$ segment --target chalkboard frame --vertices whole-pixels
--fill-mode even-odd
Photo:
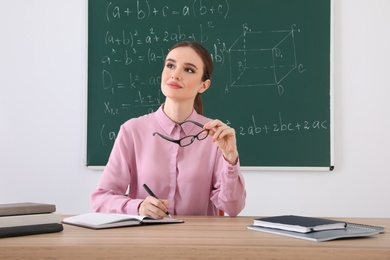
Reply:
[[[327,166],[277,166],[279,165],[271,166],[251,166],[241,165],[241,170],[254,171],[320,171],[332,171],[334,168],[334,63],[333,59],[334,51],[334,32],[334,7],[333,0],[327,0],[330,4],[330,51],[329,49],[330,57],[330,67],[329,84],[330,82],[329,91],[329,98],[330,106],[329,110],[330,114],[329,123],[329,140],[330,144],[329,165]],[[85,164],[88,168],[93,169],[100,170],[104,169],[104,165],[89,162],[88,155],[91,151],[89,148],[88,139],[88,120],[86,123],[86,151]],[[89,23],[87,18],[87,30],[89,31],[90,27]],[[89,91],[89,83],[87,79],[87,92]],[[90,112],[87,105],[87,118]],[[89,55],[87,55],[87,65],[89,61]],[[87,78],[90,76],[88,72]],[[88,3],[88,10],[89,8],[89,0]],[[88,13],[87,16],[89,15],[89,11],[87,10]],[[88,52],[88,45],[87,47],[87,54]],[[89,103],[89,100],[86,101]]]

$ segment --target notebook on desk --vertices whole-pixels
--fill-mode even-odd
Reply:
[[[292,215],[280,215],[282,216],[277,216],[258,218],[254,219],[253,225],[263,227],[280,229],[288,231],[292,231],[296,232],[305,233],[316,231],[328,230],[339,229],[344,229],[347,225],[347,223],[343,221],[334,220],[322,218],[318,218],[302,216]]]
[[[375,235],[385,232],[383,227],[352,223],[347,223],[347,227],[343,229],[335,229],[331,230],[315,231],[307,233],[302,233],[272,228],[260,227],[261,226],[249,225],[247,228],[251,230],[259,231],[274,234],[286,236],[296,238],[318,242],[328,241],[331,240],[345,238],[362,237],[366,237]]]
[[[123,214],[104,213],[92,212],[88,213],[69,217],[63,219],[63,223],[94,229],[101,229],[118,227],[122,227],[137,226],[149,224],[165,224],[184,223],[184,221],[179,219],[170,218],[156,219],[144,216]]]

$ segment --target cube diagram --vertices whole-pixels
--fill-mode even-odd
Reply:
[[[229,50],[231,86],[260,86],[277,85],[289,74],[297,67],[294,37],[293,31],[284,31],[250,32],[246,32],[238,38]]]

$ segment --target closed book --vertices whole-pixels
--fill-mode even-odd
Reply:
[[[0,238],[31,235],[48,233],[61,232],[63,229],[63,225],[60,223],[49,223],[51,224],[46,224],[32,225],[22,226],[8,227],[0,228]]]
[[[94,229],[99,229],[119,227],[134,226],[138,226],[146,224],[165,224],[182,223],[185,221],[181,220],[167,217],[162,219],[156,219],[144,216],[136,215],[105,213],[92,212],[75,216],[64,218],[62,222],[68,224],[89,228]]]
[[[56,211],[56,206],[52,204],[39,203],[27,202],[22,202],[22,203],[0,204],[0,216],[6,216],[21,215],[34,214],[47,213],[51,213]]]
[[[45,214],[36,214],[26,215],[6,216],[0,217],[0,228],[8,227],[23,226],[54,223],[61,223],[61,219],[62,219],[61,215],[57,213],[49,213]]]
[[[336,229],[343,229],[347,227],[347,223],[342,221],[337,221],[329,219],[308,217],[291,215],[283,215],[281,216],[267,217],[255,219],[253,225],[262,227],[279,229],[297,232],[306,233],[316,231]]]

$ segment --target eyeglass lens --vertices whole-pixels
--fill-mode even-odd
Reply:
[[[205,139],[208,135],[209,131],[208,130],[204,130],[194,136],[187,136],[180,139],[180,146],[187,146],[193,143],[195,139],[201,140]]]

